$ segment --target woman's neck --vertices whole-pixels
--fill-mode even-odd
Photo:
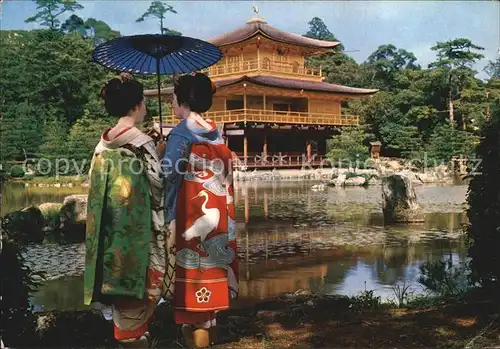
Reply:
[[[201,116],[201,114],[197,112],[191,111],[187,114],[186,119],[188,119],[189,117],[196,116]]]
[[[131,116],[124,116],[119,119],[115,128],[120,127],[134,127],[135,125],[135,121],[133,117]]]
[[[135,126],[135,122],[133,118],[129,116],[125,116],[120,118],[115,126],[107,132],[107,136],[109,139],[113,139],[119,135],[123,133],[124,130],[129,129]]]

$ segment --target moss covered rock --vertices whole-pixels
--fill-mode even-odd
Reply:
[[[35,207],[29,207],[22,210],[9,213],[4,218],[4,226],[10,237],[17,242],[22,244],[27,243],[42,243],[45,237],[45,234],[43,230],[44,222],[44,218],[40,210]]]

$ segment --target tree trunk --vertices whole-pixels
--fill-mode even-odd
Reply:
[[[451,93],[451,89],[450,89],[448,94],[449,104],[449,118],[450,126],[453,127],[454,119],[454,107],[452,98]]]

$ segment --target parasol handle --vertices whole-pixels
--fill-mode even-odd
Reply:
[[[162,113],[161,94],[161,88],[160,69],[160,59],[156,58],[157,81],[158,96],[159,110],[159,112],[160,134],[163,141],[163,128]]]

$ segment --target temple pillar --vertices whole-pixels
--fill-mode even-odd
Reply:
[[[310,141],[306,141],[306,144],[307,160],[310,160],[312,157],[312,146]]]
[[[267,156],[268,152],[267,143],[267,135],[264,135],[264,139],[263,152],[263,159],[264,159],[266,163],[267,161]]]
[[[247,165],[248,151],[248,141],[246,133],[245,132],[244,139],[244,145],[243,143],[244,149],[243,148],[244,153],[244,162],[245,166]]]

